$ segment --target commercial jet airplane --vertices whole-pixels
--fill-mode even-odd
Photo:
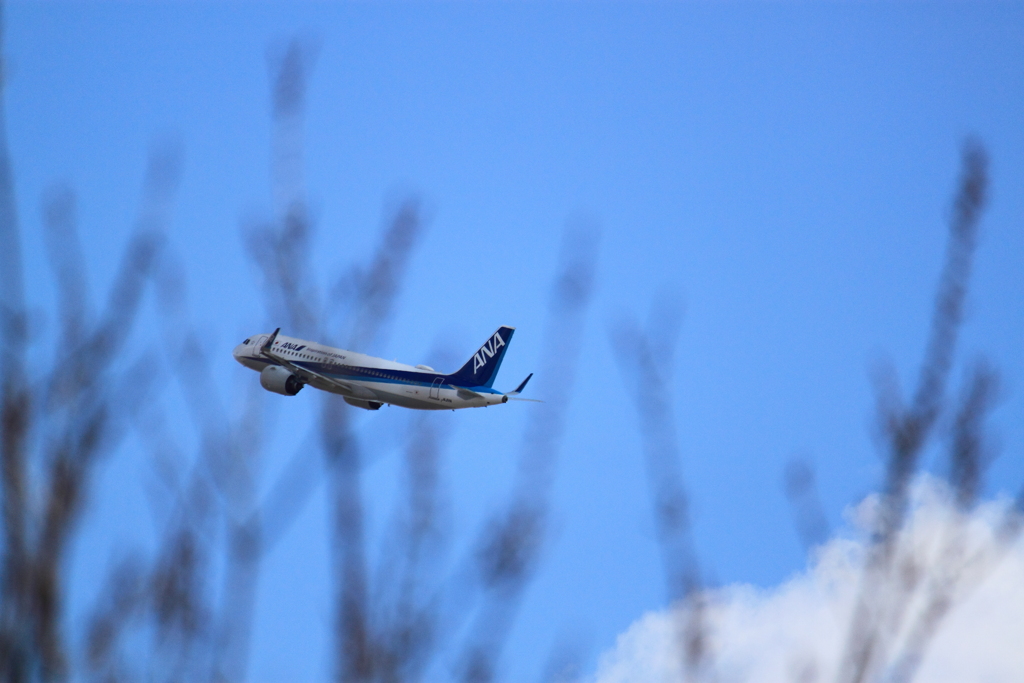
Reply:
[[[412,366],[279,335],[280,328],[269,334],[259,334],[247,339],[233,350],[234,359],[246,367],[260,372],[260,383],[267,391],[294,397],[306,383],[318,389],[341,395],[350,405],[369,410],[377,410],[384,404],[424,410],[436,410],[484,407],[513,400],[535,401],[518,397],[531,377],[532,373],[512,392],[503,393],[491,388],[515,328],[503,326],[497,330],[460,370],[451,374],[443,374],[426,365]]]

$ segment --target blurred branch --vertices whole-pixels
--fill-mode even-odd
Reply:
[[[654,507],[654,513],[670,603],[681,601],[682,609],[674,609],[676,633],[686,680],[700,680],[706,676],[711,666],[706,608],[699,562],[693,542],[687,496],[679,462],[679,451],[671,398],[672,357],[678,334],[681,306],[667,301],[654,310],[652,331],[644,332],[631,317],[624,317],[610,329],[611,341],[628,390],[634,401],[640,420],[648,485]]]
[[[271,111],[274,127],[272,173],[274,192],[278,213],[287,215],[297,208],[301,211],[305,204],[305,190],[303,177],[304,149],[303,140],[306,97],[309,76],[315,63],[319,49],[315,42],[292,37],[284,46],[275,46],[268,49],[267,58],[271,89]],[[301,228],[302,224],[296,224],[296,228]]]
[[[887,651],[903,623],[910,598],[921,583],[919,570],[907,549],[900,546],[899,533],[904,525],[909,483],[918,466],[920,455],[945,400],[946,385],[962,320],[962,314],[977,238],[977,226],[985,201],[988,182],[986,153],[979,142],[968,139],[963,146],[961,175],[955,197],[945,260],[939,282],[929,336],[916,390],[911,405],[905,409],[889,396],[880,396],[879,406],[888,453],[885,485],[862,580],[861,591],[853,616],[839,678],[846,683],[858,683],[872,678],[888,658]],[[976,470],[976,452],[965,450],[961,444],[959,457],[954,457],[953,476],[966,477]],[[939,597],[928,614],[936,623],[947,610]],[[961,493],[972,496],[977,484],[964,480],[955,486]],[[984,393],[985,380],[976,380],[979,392]],[[915,667],[904,663],[903,670],[912,671]],[[965,418],[964,427],[977,418]]]
[[[86,321],[91,315],[91,303],[84,258],[78,237],[76,207],[76,198],[72,189],[65,185],[56,185],[43,197],[43,210],[46,244],[58,291],[58,311],[62,326],[61,334],[62,346],[70,347],[79,343],[85,332]]]
[[[0,670],[7,681],[68,676],[68,660],[62,630],[66,586],[60,574],[69,542],[83,508],[92,467],[100,456],[115,449],[125,417],[145,393],[150,362],[145,357],[125,375],[127,384],[112,379],[117,358],[132,328],[168,219],[169,203],[179,177],[176,150],[152,154],[138,223],[125,251],[106,306],[95,320],[91,316],[75,226],[73,193],[62,187],[44,197],[43,216],[51,262],[57,282],[63,356],[57,357],[50,373],[36,373],[35,383],[48,387],[45,404],[37,404],[29,393],[22,364],[28,341],[24,336],[20,284],[7,280],[3,297],[8,324],[4,325],[4,346],[10,351],[2,388],[4,487],[3,605],[0,620]],[[0,229],[11,252],[4,255],[8,265],[20,269],[12,207],[0,207],[0,214],[11,218]],[[33,429],[40,429],[39,461],[35,463],[25,445]],[[9,165],[5,155],[7,189],[0,188],[0,197],[13,202]],[[111,401],[111,389],[129,390],[128,394]]]
[[[293,334],[316,337],[319,302],[318,288],[311,278],[312,271],[309,261],[312,227],[306,200],[303,178],[303,132],[307,81],[315,59],[316,48],[297,39],[290,40],[280,54],[273,50],[268,52],[268,64],[271,81],[272,116],[274,123],[272,178],[278,218],[275,222],[248,228],[246,238],[249,254],[262,271],[269,312],[274,318],[285,322]]]
[[[917,386],[911,406],[901,414],[890,414],[886,423],[890,449],[888,462],[883,515],[878,533],[882,542],[901,524],[909,478],[916,469],[918,458],[945,398],[945,389],[962,320],[962,313],[977,240],[977,226],[985,202],[988,183],[986,152],[978,141],[969,139],[964,144],[962,152],[962,169],[958,190],[954,200],[949,238],[932,317],[931,329]]]
[[[420,203],[417,198],[411,197],[401,202],[393,212],[374,256],[365,272],[357,269],[355,277],[357,305],[352,319],[352,325],[345,335],[349,348],[372,348],[380,335],[385,333],[387,325],[393,315],[398,293],[408,266],[408,260],[424,226],[424,220]]]
[[[966,518],[977,501],[984,469],[988,463],[983,444],[983,421],[992,410],[998,389],[998,378],[994,370],[980,361],[971,370],[955,421],[950,446],[950,483],[955,499],[957,512],[950,521],[937,558],[928,569],[924,587],[925,605],[909,626],[907,635],[893,662],[888,668],[887,680],[891,683],[910,683],[919,668],[927,648],[937,632],[942,621],[952,608],[996,566],[997,558],[974,555],[967,544]],[[999,543],[1005,547],[1015,539],[1003,537]]]
[[[0,678],[15,683],[26,679],[37,664],[32,661],[32,647],[36,637],[33,621],[26,619],[31,613],[30,597],[32,576],[30,566],[29,491],[26,443],[32,424],[32,395],[24,374],[24,361],[27,338],[21,244],[13,177],[7,137],[5,97],[7,64],[4,20],[6,8],[0,4],[0,495],[3,505],[2,563],[0,572]]]
[[[957,503],[962,510],[969,510],[978,500],[984,469],[990,461],[989,454],[985,452],[983,421],[992,410],[999,391],[999,377],[996,371],[984,361],[979,361],[971,369],[965,392],[955,419],[951,447],[950,482],[956,493]]]
[[[446,508],[440,480],[440,459],[449,430],[429,414],[420,414],[412,419],[404,461],[403,496],[389,534],[384,537],[380,564],[372,593],[374,631],[378,634],[374,650],[376,681],[420,681],[439,640],[440,606],[431,591],[437,580],[441,555],[448,539],[446,526],[442,521]]]
[[[338,594],[335,605],[337,675],[341,680],[370,681],[375,669],[374,645],[367,610],[367,576],[362,495],[359,481],[361,466],[359,447],[349,422],[350,410],[342,401],[324,399],[321,420],[322,444],[330,478],[331,538],[334,570],[334,583]],[[365,348],[382,334],[394,311],[398,293],[408,264],[408,257],[422,226],[417,202],[409,201],[403,204],[391,221],[365,275],[360,277],[353,324],[347,334],[349,348]]]
[[[806,459],[794,458],[787,464],[784,476],[785,492],[793,510],[795,523],[800,539],[805,550],[809,550],[825,542],[831,535],[823,507],[817,492],[814,469]]]

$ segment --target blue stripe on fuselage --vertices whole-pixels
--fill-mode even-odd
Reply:
[[[336,364],[307,361],[288,360],[291,364],[308,369],[324,376],[342,381],[365,381],[431,388],[437,379],[443,380],[442,389],[449,389],[452,382],[452,375],[443,375],[435,373],[427,373],[354,366],[340,366]],[[499,394],[503,393],[486,386],[465,386],[453,384],[457,387],[468,389],[481,394]],[[249,356],[248,360],[265,363],[273,362],[263,357]]]

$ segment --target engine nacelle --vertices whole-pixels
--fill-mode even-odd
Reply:
[[[302,381],[291,372],[283,367],[274,365],[268,365],[261,371],[260,378],[261,386],[268,391],[288,396],[294,396],[301,390],[304,385]]]

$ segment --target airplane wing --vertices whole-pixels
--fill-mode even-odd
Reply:
[[[323,383],[340,389],[343,393],[355,398],[365,398],[376,399],[376,395],[367,398],[368,390],[356,387],[352,384],[334,379],[295,364],[273,352],[272,347],[280,330],[278,327],[260,349],[260,353],[287,368],[306,383],[315,384],[314,380],[318,380]]]

